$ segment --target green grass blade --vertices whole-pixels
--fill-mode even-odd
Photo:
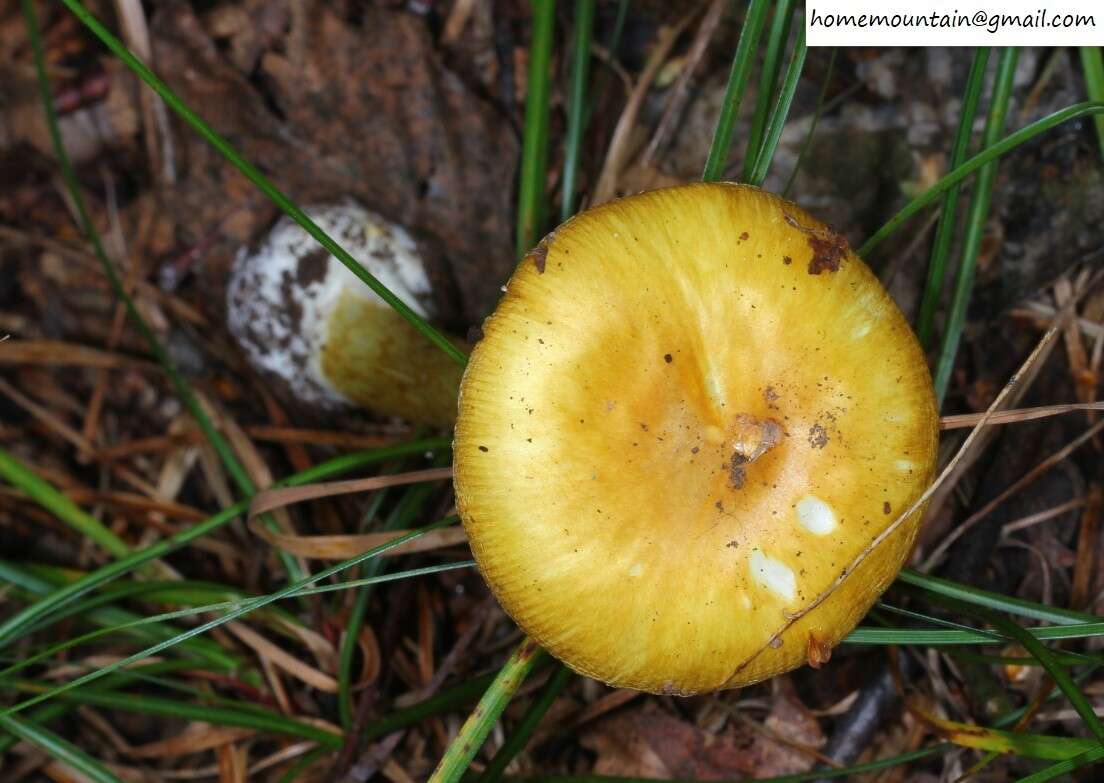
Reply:
[[[1096,748],[1067,760],[1059,762],[1035,773],[1018,779],[1015,783],[1044,783],[1071,772],[1083,766],[1104,760],[1104,748]]]
[[[782,61],[789,33],[794,7],[794,0],[782,0],[776,3],[770,29],[768,33],[755,107],[750,125],[744,162],[742,180],[751,183],[755,165],[762,153],[763,136],[771,106],[771,97],[775,94]]]
[[[755,58],[757,47],[763,28],[769,3],[765,0],[750,0],[744,24],[740,34],[719,116],[715,128],[712,142],[702,176],[703,181],[718,181],[724,176],[737,116]]]
[[[194,669],[194,664],[186,661],[164,661],[129,670],[126,676],[109,677],[96,686],[99,691],[108,691],[123,687],[140,677],[154,682],[157,678],[147,676],[145,672],[153,671],[167,673]],[[57,701],[41,706],[16,720],[39,726],[44,726],[71,711],[76,704]],[[3,734],[0,727],[0,756],[8,752],[20,738],[12,734]],[[211,698],[210,692],[195,692],[207,698]]]
[[[393,711],[387,716],[369,723],[364,737],[371,740],[446,712],[454,710],[476,700],[491,683],[494,673],[488,673],[444,689],[435,696],[400,710]],[[208,692],[192,691],[147,675],[153,671],[168,673],[189,666],[183,662],[163,662],[159,664],[148,664],[128,669],[123,673],[106,677],[91,687],[76,691],[77,697],[69,701],[62,699],[48,703],[32,711],[30,717],[34,723],[44,723],[60,716],[77,705],[76,699],[82,694],[120,689],[136,683],[150,683],[189,692],[196,698],[206,698],[219,701]],[[237,707],[226,699],[226,706],[258,712],[264,717],[272,716],[272,712],[249,704]],[[18,739],[10,735],[0,738],[0,753],[7,752]],[[300,723],[288,727],[294,735],[299,732]],[[321,750],[331,750],[326,744]]]
[[[41,620],[52,612],[78,599],[92,590],[140,567],[149,561],[162,557],[215,530],[245,513],[248,508],[249,498],[227,509],[170,537],[102,567],[80,579],[53,592],[0,623],[0,649],[14,641],[28,626]],[[368,465],[404,456],[428,451],[449,449],[451,439],[442,437],[418,440],[341,456],[320,464],[277,483],[276,486],[293,486],[305,484],[344,473]]]
[[[351,691],[353,658],[359,646],[359,634],[373,591],[370,586],[357,591],[339,651],[338,685],[339,711],[343,726],[347,729],[351,726],[354,718]],[[390,513],[382,526],[382,530],[394,530],[409,527],[431,496],[433,489],[430,485],[418,485],[408,489]],[[368,560],[360,569],[361,576],[369,578],[377,576],[384,565],[383,559]],[[440,459],[436,464],[441,465]]]
[[[760,149],[749,176],[744,179],[755,186],[761,186],[766,177],[786,121],[806,59],[805,29],[803,15],[798,15],[799,30],[795,47],[778,99],[772,111]]]
[[[107,552],[115,557],[122,557],[130,552],[128,545],[96,519],[82,510],[50,484],[41,478],[21,462],[0,449],[0,476],[9,483],[25,492],[31,499],[74,529],[94,542]]]
[[[480,779],[480,783],[496,783],[501,777],[507,766],[524,747],[555,700],[573,676],[573,672],[561,663],[557,667],[538,698],[533,702],[529,709],[486,767]]]
[[[555,15],[555,0],[533,0],[532,38],[529,53],[526,105],[520,175],[516,256],[520,258],[537,244],[544,231],[546,211],[546,185],[548,158],[549,101],[551,78],[550,74]]]
[[[92,606],[84,609],[80,614],[81,618],[94,625],[113,630],[125,628],[132,631],[134,636],[148,644],[172,637],[179,633],[178,629],[160,622],[133,628],[132,623],[141,618],[137,615],[116,607]],[[243,667],[243,660],[225,651],[216,643],[208,639],[194,639],[181,646],[180,653],[198,661],[203,661],[206,666],[225,671],[235,671]],[[0,579],[9,584],[8,596],[24,597],[46,594],[57,587],[9,562],[0,561]],[[25,653],[21,663],[25,665],[40,658],[38,654],[32,655]],[[26,629],[26,635],[37,630],[33,625]],[[142,588],[144,583],[138,583],[133,587]]]
[[[997,171],[997,161],[995,160],[980,168],[973,192],[964,236],[962,253],[956,274],[953,294],[933,376],[933,384],[937,400],[941,404],[947,391],[966,320],[967,311],[973,288],[977,261],[989,213],[992,193]],[[997,142],[1003,131],[1011,96],[1019,51],[1015,46],[1002,49],[982,142],[983,149]]]
[[[932,576],[909,569],[903,569],[898,575],[897,580],[903,584],[918,588],[934,594],[958,600],[965,603],[1008,613],[1014,615],[1062,625],[1070,625],[1095,622],[1099,620],[1095,615],[1049,606],[1011,597],[937,577]]]
[[[115,36],[78,0],[61,0],[86,27],[176,113],[274,203],[416,329],[445,353],[462,365],[468,360],[463,352],[404,303],[322,230],[294,203],[252,164],[245,159],[186,104]]]
[[[522,682],[544,654],[536,642],[527,637],[515,650],[500,670],[475,709],[462,726],[457,736],[449,745],[438,766],[430,778],[428,783],[454,783],[460,781],[494,725]]]
[[[65,764],[96,783],[122,783],[122,781],[99,762],[71,743],[38,725],[9,716],[0,716],[0,728],[41,749],[51,757]]]
[[[946,265],[957,223],[957,206],[961,186],[955,185],[944,194],[932,249],[932,254],[916,325],[917,335],[921,345],[925,349],[929,346],[935,313],[943,287]],[[989,47],[980,47],[975,52],[964,95],[959,124],[953,144],[948,169],[953,170],[961,166],[966,158],[982,89],[990,51]]]
[[[958,645],[998,644],[1014,638],[1002,633],[995,633],[977,630],[899,628],[879,628],[860,626],[845,637],[844,642],[856,644],[938,646]],[[1104,635],[1104,622],[1099,622],[1055,627],[1050,626],[1025,629],[1033,638],[1050,641],[1096,638]],[[1066,653],[1062,659],[1081,666],[1088,663],[1101,663],[1100,659],[1085,655]]]
[[[1041,666],[1038,660],[1029,656],[1001,655],[980,653],[970,650],[946,650],[946,654],[953,658],[965,661],[1002,666],[1016,666],[1037,667]],[[1055,658],[1061,665],[1069,667],[1080,666],[1085,662],[1080,659],[1060,653],[1055,653]]]
[[[1080,55],[1086,86],[1086,93],[1091,101],[1104,102],[1104,57],[1100,46],[1086,46],[1080,48]],[[1104,116],[1096,116],[1094,120],[1097,133],[1101,148],[1101,154],[1104,158]]]
[[[86,207],[78,180],[65,148],[57,118],[52,90],[46,69],[36,14],[31,0],[22,0],[22,6],[33,54],[37,78],[52,144],[67,189],[77,212],[80,228],[104,270],[115,293],[122,301],[128,316],[137,328],[154,356],[166,373],[175,392],[195,419],[241,493],[251,495],[254,491],[253,483],[226,440],[219,433],[167,352],[143,318],[125,288],[115,266],[108,257]],[[122,542],[107,531],[101,531],[93,538],[103,546],[114,546],[109,551],[118,558],[129,551]],[[293,577],[298,575],[298,566],[294,559],[283,556],[283,565]]]
[[[951,731],[962,731],[961,735],[952,736],[952,742],[964,747],[1045,760],[1065,760],[1073,758],[1093,749],[1096,743],[1089,739],[1050,735],[1043,735],[964,724],[960,724]]]
[[[359,635],[368,606],[367,591],[359,591],[355,597],[349,611],[349,617],[342,636],[338,653],[338,708],[340,721],[345,730],[349,731],[353,723],[354,716],[352,705],[352,668],[355,656],[359,648]],[[372,494],[368,503],[361,515],[361,519],[357,532],[362,533],[368,530],[389,496],[389,488],[385,488]],[[383,474],[394,474],[402,469],[403,463],[394,463]],[[363,568],[355,573],[363,574]]]
[[[1026,651],[1040,662],[1080,716],[1085,724],[1100,744],[1104,748],[1104,724],[1095,713],[1093,705],[1062,666],[1057,662],[1049,649],[1027,630],[995,613],[979,609],[973,610],[997,628],[1023,645]]]
[[[921,195],[914,198],[859,248],[858,255],[864,258],[882,241],[901,227],[904,222],[937,200],[949,189],[989,163],[998,159],[1008,152],[1065,122],[1087,116],[1104,115],[1104,102],[1082,102],[1057,111],[1026,126],[989,146],[956,169],[949,172]]]
[[[12,720],[35,726],[43,726],[71,711],[72,706],[58,702],[42,706],[24,718],[16,718]],[[10,733],[0,734],[0,757],[6,754],[22,738]]]
[[[215,725],[247,728],[308,739],[333,749],[341,748],[341,735],[312,724],[258,708],[238,709],[191,703],[175,698],[164,698],[135,693],[115,692],[85,688],[58,695],[62,700],[127,712],[170,717],[188,721],[201,721]],[[50,684],[31,682],[15,682],[15,689],[22,692],[43,693],[50,689]],[[0,720],[7,719],[7,715],[0,715]]]
[[[595,6],[595,0],[576,0],[572,42],[570,83],[567,105],[567,119],[560,219],[564,222],[576,212],[577,180],[587,115],[588,98],[587,93],[588,78]]]
[[[617,13],[607,46],[607,50],[611,57],[615,55],[619,48],[630,4],[630,0],[619,0]]]
[[[809,129],[804,138],[792,170],[781,193],[784,198],[788,196],[798,172],[811,144],[814,133],[825,108],[827,91],[833,74],[838,53],[838,49],[833,47],[829,60],[824,79],[819,92],[813,117]]]
[[[62,139],[54,104],[54,98],[46,67],[37,17],[31,0],[21,0],[31,45],[41,98],[54,151],[64,180],[77,212],[81,230],[104,269],[114,290],[123,302],[129,316],[141,333],[158,362],[164,367],[175,390],[204,431],[206,437],[219,454],[237,483],[250,484],[248,477],[226,442],[217,431],[165,350],[138,311],[125,289],[114,265],[106,254],[84,202],[80,186]]]
[[[346,590],[371,587],[379,584],[475,567],[477,562],[473,560],[464,560],[381,574],[374,576],[341,581],[337,583],[301,589],[290,595],[297,596],[306,596],[330,593]],[[458,521],[459,517],[449,517],[431,527],[422,528],[416,535],[420,535],[444,524],[452,524]],[[1082,626],[1073,626],[1066,629],[1074,630]],[[414,535],[408,541],[418,536]]]
[[[598,72],[605,76],[613,75],[614,67],[614,59],[620,46],[620,41],[625,30],[625,21],[628,17],[629,0],[617,0],[617,16],[614,20],[614,26],[605,42],[608,59],[604,56]],[[586,103],[586,119],[583,123],[584,127],[590,125],[591,120],[598,105],[598,97],[603,94],[602,89],[595,89],[594,93]]]
[[[364,740],[376,739],[399,729],[417,724],[430,717],[452,711],[477,700],[493,681],[495,676],[495,672],[488,672],[446,689],[423,701],[389,714],[368,724],[364,732]]]
[[[114,611],[113,603],[134,599],[146,604],[155,603],[189,606],[247,600],[258,597],[228,585],[194,580],[154,581],[141,581],[127,580],[106,586],[90,597],[83,598],[50,615],[45,623],[50,624],[64,618],[100,611]],[[37,583],[28,589],[38,595],[43,595],[83,577],[87,573],[37,564],[27,564],[24,571],[8,561],[0,560],[0,580],[22,584],[29,579]],[[304,626],[297,616],[272,605],[261,614],[264,624],[275,632],[293,641],[301,639],[296,629]],[[31,626],[29,632],[38,631],[39,627]]]
[[[24,658],[0,670],[0,679],[55,655],[115,633],[151,626],[159,626],[166,621],[181,618],[193,618],[199,615],[219,611],[237,612],[237,617],[271,604],[268,596],[258,596],[241,600],[222,602],[185,608],[149,616],[137,616],[131,615],[132,619],[67,639]],[[305,587],[290,592],[280,598],[289,598],[323,594],[345,590],[370,587],[378,584],[473,567],[475,561],[459,561],[350,580],[316,587]],[[192,636],[192,631],[184,632],[173,629],[171,633],[163,631],[155,636],[157,644],[166,644],[166,649],[201,640]],[[424,528],[419,532],[413,533],[403,539],[410,540],[433,528]],[[448,518],[444,523],[455,522],[457,518]],[[227,621],[221,618],[216,625]]]
[[[293,595],[333,590],[333,585],[311,589],[311,585],[396,547],[419,536],[453,522],[456,518],[448,518],[413,531],[374,548],[354,558],[337,564],[268,595],[239,604],[219,617],[203,623],[170,639],[151,646],[29,699],[1,711],[0,715],[12,715],[33,705],[79,688],[146,658],[155,655],[188,639],[193,638],[253,611]],[[179,616],[179,612],[160,615],[153,619],[159,620]],[[391,575],[377,578],[380,582],[395,577]],[[195,610],[182,610],[191,613]]]

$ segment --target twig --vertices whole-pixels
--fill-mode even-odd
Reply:
[[[709,42],[718,27],[725,3],[720,0],[712,0],[700,24],[682,65],[680,74],[672,88],[663,114],[641,158],[641,165],[646,167],[651,166],[682,112],[689,97],[689,84],[692,76],[703,57]]]
[[[952,415],[942,417],[940,421],[940,429],[947,430],[970,427],[985,419],[988,426],[992,426],[1033,420],[1076,411],[1091,411],[1104,410],[1104,401],[1083,403],[1073,403],[1017,409],[998,412],[987,418],[985,413]]]
[[[1098,432],[1104,429],[1104,420],[1098,422],[1057,452],[1041,462],[949,533],[941,541],[925,560],[918,570],[927,572],[940,562],[947,550],[960,538],[1006,500],[1014,495],[1066,458],[1077,448],[1089,440]],[[1053,329],[1048,334],[1054,334]]]
[[[616,194],[617,182],[625,162],[629,155],[630,136],[645,98],[656,76],[678,38],[697,13],[696,9],[671,26],[661,28],[645,66],[615,126],[603,165],[590,204],[595,205],[608,201]]]
[[[1086,498],[1077,497],[1048,509],[1026,516],[1003,525],[1001,531],[1002,537],[1006,537],[1018,531],[1052,519],[1073,510],[1083,507],[1087,502]]]

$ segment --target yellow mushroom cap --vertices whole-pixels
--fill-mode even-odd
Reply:
[[[480,569],[503,607],[525,631],[574,670],[610,684],[655,692],[686,694],[742,686],[810,662],[819,666],[897,574],[909,552],[922,512],[916,511],[872,550],[870,545],[922,494],[935,470],[938,421],[926,360],[906,321],[869,269],[838,236],[793,204],[756,189],[732,184],[694,184],[635,195],[584,212],[549,235],[517,269],[476,347],[461,385],[455,448],[456,501]]]

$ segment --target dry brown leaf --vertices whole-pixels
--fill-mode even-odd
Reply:
[[[319,690],[329,693],[337,693],[337,681],[332,677],[298,659],[245,624],[235,621],[226,624],[227,628],[260,656],[289,674]]]
[[[245,783],[247,774],[247,752],[245,748],[232,744],[227,744],[218,747],[216,751],[219,769],[219,783]]]
[[[106,58],[100,61],[106,71],[98,80],[99,99],[63,113],[58,118],[58,129],[68,156],[76,163],[92,161],[108,147],[117,149],[129,146],[138,134],[138,114],[133,104],[134,78],[121,62]],[[52,158],[54,154],[48,125],[35,89],[33,70],[18,68],[5,61],[0,71],[0,83],[4,84],[5,100],[0,106],[0,152],[11,153],[24,145],[33,146],[42,154]]]
[[[317,748],[317,743],[307,741],[289,745],[259,760],[248,768],[248,774],[252,776],[271,767],[301,756]],[[217,764],[203,767],[191,767],[173,770],[165,769],[158,770],[158,778],[168,780],[195,780],[218,777],[219,771]]]
[[[282,714],[289,715],[295,712],[280,672],[270,658],[262,656],[260,659],[261,669],[266,680],[273,698]]]
[[[261,490],[254,498],[250,506],[249,515],[250,519],[260,514],[292,504],[325,497],[375,490],[387,487],[447,479],[452,478],[452,467],[420,470],[384,476],[379,476],[353,480],[317,483],[303,486]]]
[[[250,737],[258,733],[252,729],[224,726],[213,726],[205,724],[192,724],[179,734],[165,739],[131,747],[125,751],[128,755],[138,758],[169,758],[197,753]]]
[[[1086,507],[1082,515],[1072,581],[1070,603],[1072,609],[1079,610],[1085,609],[1092,598],[1091,590],[1093,576],[1099,572],[1100,553],[1098,544],[1101,511],[1104,504],[1104,490],[1098,482],[1090,484]]]
[[[381,770],[384,776],[394,783],[416,783],[415,779],[401,766],[397,763],[393,757],[386,762]]]
[[[661,711],[655,703],[648,701],[641,708],[605,718],[582,736],[581,743],[598,754],[593,773],[604,775],[709,780],[730,779],[748,775],[766,777],[809,770],[813,763],[810,757],[751,728],[741,722],[731,724],[719,733],[711,733]]]
[[[48,778],[56,783],[89,783],[89,779],[85,776],[67,765],[57,762],[51,762],[40,769]]]
[[[1074,308],[1073,316],[1064,324],[1063,333],[1070,373],[1074,382],[1077,397],[1084,402],[1090,401],[1095,393],[1097,379],[1090,369],[1089,355],[1082,340],[1081,330],[1076,323],[1077,312]],[[1059,308],[1063,309],[1068,305],[1072,306],[1076,297],[1074,285],[1067,276],[1063,276],[1055,282],[1054,288],[1055,300]],[[1083,289],[1086,279],[1085,269],[1078,281],[1077,290]]]
[[[62,366],[74,366],[94,368],[120,368],[124,367],[154,369],[160,369],[154,363],[120,354],[62,341],[9,339],[0,343],[0,364]]]
[[[131,511],[145,513],[158,513],[170,518],[185,522],[196,522],[207,518],[209,514],[196,508],[175,502],[152,499],[135,494],[121,491],[109,491],[101,492],[84,488],[73,488],[66,491],[67,496],[76,503],[83,506],[101,503],[109,505],[121,511]]]
[[[279,549],[298,556],[324,560],[347,560],[412,532],[408,530],[383,532],[355,535],[293,536],[276,533],[254,524],[250,527],[257,535]],[[466,531],[458,527],[449,527],[430,531],[412,540],[385,552],[381,555],[389,557],[427,551],[467,543]]]
[[[573,719],[572,725],[577,727],[594,720],[636,699],[641,693],[637,691],[622,688],[611,691],[587,706]]]
[[[291,636],[296,639],[313,654],[320,668],[324,671],[336,671],[337,665],[337,652],[332,643],[321,634],[306,626],[285,618],[277,613],[265,618],[276,631]]]
[[[408,433],[407,428],[383,434],[362,434],[327,430],[298,428],[286,426],[256,425],[246,427],[245,432],[252,438],[263,441],[270,441],[288,444],[307,444],[316,446],[327,445],[351,449],[361,449],[376,448],[393,444]]]
[[[353,690],[359,690],[372,684],[379,677],[382,661],[379,644],[374,631],[370,625],[365,624],[361,627],[358,637],[358,645],[361,652],[362,662],[361,673],[356,683],[352,686]]]
[[[1050,326],[1058,311],[1053,306],[1040,302],[1030,301],[1021,307],[1013,308],[1008,312],[1011,316],[1028,320],[1038,328],[1044,330]],[[1079,330],[1086,336],[1096,340],[1104,337],[1104,326],[1084,317],[1073,319]]]

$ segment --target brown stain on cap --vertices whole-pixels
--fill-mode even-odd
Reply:
[[[808,273],[812,275],[818,275],[824,272],[835,272],[839,270],[841,261],[848,253],[850,249],[847,241],[843,236],[830,232],[813,232],[808,235],[808,242],[812,250],[812,255],[808,267]]]

